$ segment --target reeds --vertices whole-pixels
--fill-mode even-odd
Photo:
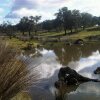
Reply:
[[[27,87],[29,87],[31,85],[35,85],[38,80],[38,73],[35,72],[35,67],[28,68],[28,66],[26,66],[23,62],[18,59],[17,60],[18,52],[10,47],[4,44],[0,44],[0,100],[9,100],[15,96],[15,95],[23,90],[27,89]],[[30,72],[31,68],[33,72]]]

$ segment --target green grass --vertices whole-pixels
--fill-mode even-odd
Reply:
[[[34,47],[38,46],[36,45],[40,43],[39,42],[35,40],[25,41],[20,40],[16,38],[14,38],[10,39],[6,37],[3,39],[1,40],[9,44],[9,46],[19,49],[25,48],[28,44],[29,43],[31,43],[33,47]]]
[[[82,39],[85,39],[86,37],[93,36],[100,35],[100,31],[82,31],[80,32],[69,36],[69,39],[80,39],[78,38]]]
[[[40,36],[53,36],[64,35],[64,32],[57,32],[59,33],[55,32],[49,32],[45,33],[37,34]]]
[[[52,38],[51,37],[55,38],[53,37],[57,38],[57,36],[61,36],[62,40],[64,37],[64,39],[73,40],[71,41],[78,39],[84,39],[84,40],[88,37],[92,36],[96,36],[100,35],[100,31],[90,31],[84,30],[86,31],[81,31],[77,33],[71,34],[71,36],[69,32],[68,34],[69,35],[64,35],[64,31],[58,32],[53,32],[41,33],[37,33],[39,37],[40,36],[42,38],[46,39],[47,38],[48,40],[49,36],[51,40]],[[38,40],[23,41],[16,38],[8,39],[10,38],[4,37],[6,38],[2,40],[5,41],[8,43],[9,43],[10,46],[15,47],[19,49],[21,49],[27,47],[28,44],[31,43],[33,48],[34,47],[35,47],[39,44],[40,44]],[[90,29],[92,29],[91,27]],[[70,31],[66,31],[68,32]]]
[[[70,33],[66,35],[64,35],[64,32],[58,32],[60,33],[54,32],[42,33],[40,34],[44,34],[41,36],[46,37],[52,36],[50,37],[54,36],[57,36],[62,35],[61,38],[66,38],[67,39],[68,38],[70,40],[83,39],[85,39],[90,36],[96,36],[100,35],[100,31],[91,31],[83,30],[85,31],[81,31],[77,33],[75,33],[70,35]]]

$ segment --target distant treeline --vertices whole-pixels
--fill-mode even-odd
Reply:
[[[50,20],[46,20],[42,22],[38,22],[40,21],[42,16],[37,16],[33,17],[33,16],[28,17],[24,17],[20,19],[19,23],[15,25],[13,25],[9,22],[4,22],[4,23],[0,25],[0,30],[2,34],[5,33],[10,36],[17,32],[21,31],[24,36],[25,32],[28,32],[29,36],[33,34],[30,34],[34,32],[35,36],[38,30],[40,32],[53,31],[58,31],[56,32],[64,31],[66,36],[67,32],[67,30],[69,30],[71,34],[72,33],[74,29],[74,32],[78,32],[81,29],[85,30],[83,29],[94,26],[99,26],[100,24],[100,17],[94,16],[90,14],[85,12],[81,13],[79,12],[81,11],[74,9],[76,10],[70,10],[66,7],[64,7],[60,9],[55,14],[55,19]]]

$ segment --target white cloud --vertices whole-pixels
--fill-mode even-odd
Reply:
[[[0,15],[0,25],[3,21],[3,16]],[[2,8],[0,8],[0,13],[1,15],[4,11],[4,9]]]
[[[22,9],[16,10],[12,12],[7,15],[7,18],[16,18],[14,19],[19,18],[26,16],[36,16],[37,15],[42,16],[42,20],[55,18],[53,17],[51,12],[46,12],[39,10],[30,9],[24,8],[20,8]]]
[[[3,21],[3,17],[1,16],[0,16],[0,23],[1,25]]]
[[[82,12],[86,12],[90,13],[94,15],[100,16],[100,11],[99,13],[100,5],[99,7],[100,1],[100,0],[12,0],[14,1],[13,4],[12,8],[8,15],[6,15],[6,18],[18,18],[20,17],[34,15],[32,16],[36,15],[40,15],[42,16],[42,20],[47,19],[55,18],[54,17],[54,13],[56,13],[58,9],[65,6],[72,10],[75,9],[77,9],[81,11]]]
[[[67,4],[66,6],[68,6],[70,10],[71,9],[77,9],[81,11],[82,12],[87,12],[97,16],[100,16],[100,11],[99,13],[100,7],[100,0],[70,0]]]
[[[2,8],[0,8],[0,14],[4,12],[4,9]]]
[[[14,0],[14,2],[11,12],[6,15],[6,18],[16,18],[25,16],[29,16],[33,15],[33,16],[37,15],[41,15],[42,16],[42,20],[46,19],[50,19],[55,17],[53,15],[57,10],[58,8],[62,6],[62,4],[67,0],[61,0],[63,1],[59,0],[54,0],[56,1],[52,0],[36,0],[38,1],[30,0]]]

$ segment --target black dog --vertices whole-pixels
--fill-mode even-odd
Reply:
[[[91,81],[96,82],[100,82],[98,79],[91,79],[83,76],[79,74],[74,70],[68,67],[64,67],[66,68],[61,68],[58,74],[58,77],[59,81],[54,84],[57,85],[57,84],[62,82],[63,83],[67,84],[68,85],[76,85],[80,83]],[[60,86],[59,84],[57,87]]]
[[[94,74],[100,74],[100,67],[98,67],[94,72]]]

